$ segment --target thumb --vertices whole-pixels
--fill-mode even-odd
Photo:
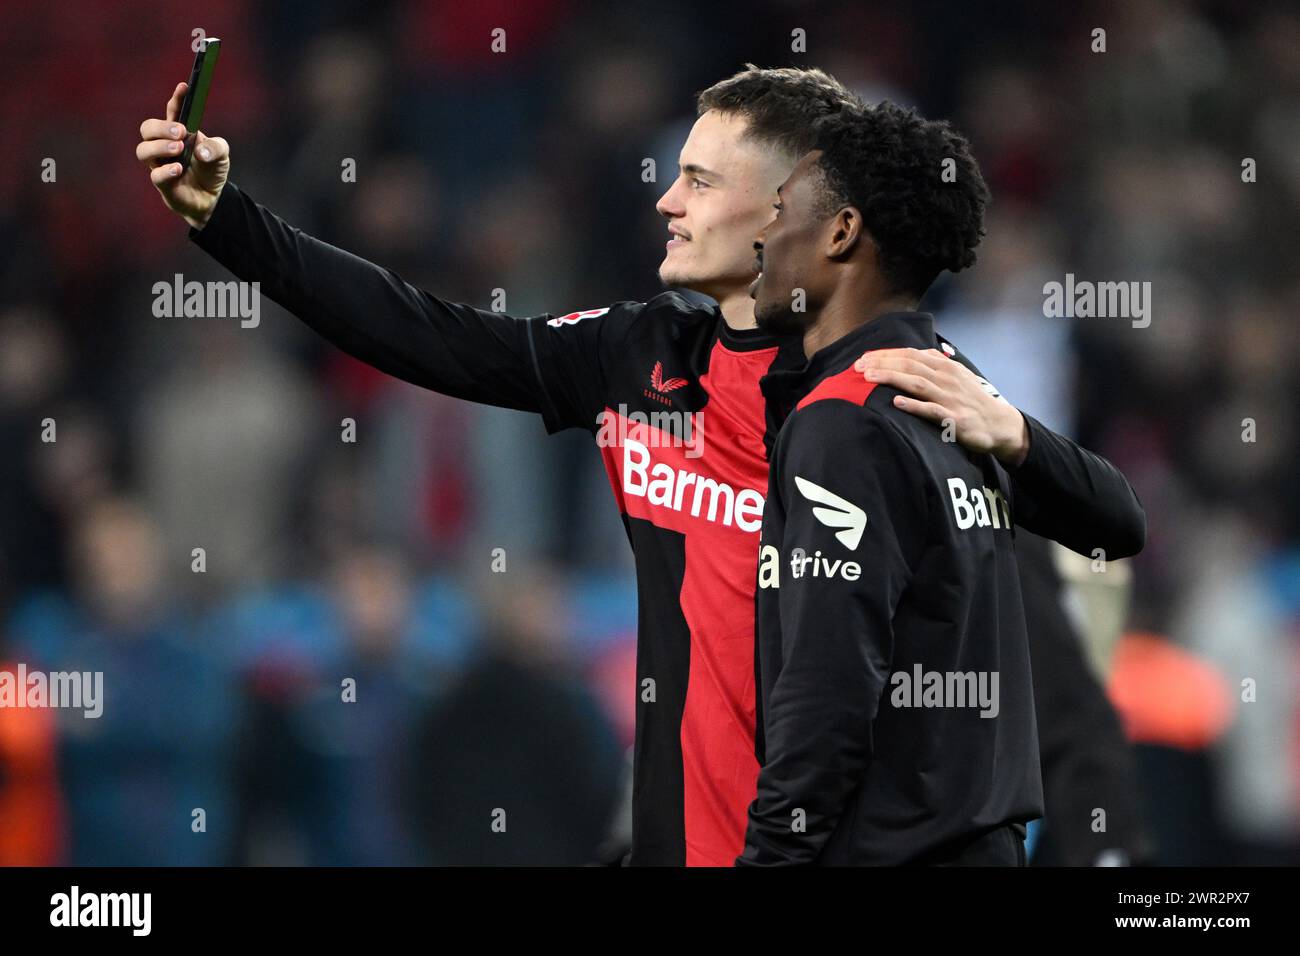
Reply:
[[[208,162],[212,160],[212,152],[209,140],[201,131],[196,131],[194,148],[193,152],[195,157],[201,161]]]
[[[208,137],[199,130],[196,134],[194,153],[195,159],[204,164],[211,164],[219,161],[228,154],[229,148],[225,140],[219,137]]]

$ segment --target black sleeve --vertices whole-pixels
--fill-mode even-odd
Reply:
[[[893,618],[925,539],[927,507],[915,452],[888,422],[874,412],[842,401],[817,402],[791,418],[776,448],[780,505],[785,518],[782,542],[771,542],[780,552],[779,604],[783,666],[764,708],[765,756],[749,818],[745,847],[737,865],[792,865],[813,862],[835,827],[851,792],[860,784],[871,753],[871,729],[893,660]],[[854,581],[835,576],[792,575],[792,549],[797,547],[830,561],[853,561],[861,570]]]
[[[454,397],[541,414],[550,432],[571,426],[593,428],[603,402],[606,356],[614,353],[643,304],[625,303],[557,318],[547,315],[524,319],[441,300],[382,267],[308,235],[268,211],[232,183],[227,183],[208,223],[202,230],[190,229],[189,238],[242,280],[259,282],[261,291],[348,354],[402,380]]]
[[[1144,548],[1146,528],[1145,511],[1130,483],[1114,464],[1050,430],[1026,413],[1031,444],[1026,459],[1017,467],[1009,470],[1015,502],[1014,523],[1034,533],[1056,541],[1082,555],[1093,557],[1094,549],[1101,549],[1109,560],[1137,555]]]
[[[1108,460],[1059,435],[1022,411],[1029,433],[1030,445],[1027,457],[1017,468],[1007,468],[1017,506],[1012,516],[1015,523],[1025,529],[1059,543],[1090,558],[1099,547],[1109,559],[1127,558],[1141,552],[1145,542],[1146,524],[1144,508],[1126,477]],[[940,340],[953,350],[952,358],[977,374],[986,390],[997,397],[1001,397],[970,359],[945,340]]]

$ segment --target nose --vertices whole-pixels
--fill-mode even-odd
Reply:
[[[669,219],[681,218],[685,213],[682,203],[677,198],[677,186],[680,181],[679,177],[660,198],[656,204],[656,211],[662,216]]]

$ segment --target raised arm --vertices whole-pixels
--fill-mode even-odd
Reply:
[[[543,411],[538,374],[530,358],[529,324],[514,317],[441,300],[382,267],[302,232],[260,205],[232,183],[228,183],[203,230],[190,229],[190,239],[240,279],[259,282],[262,292],[348,354],[402,380],[458,398],[528,411]]]
[[[627,308],[615,308],[621,315],[608,321],[576,321],[574,316],[521,319],[442,300],[391,271],[304,233],[261,206],[230,181],[230,149],[225,140],[198,133],[193,160],[187,171],[177,161],[185,132],[176,119],[186,84],[177,85],[164,119],[145,120],[136,156],[145,164],[165,203],[190,225],[190,238],[241,280],[259,283],[262,292],[345,352],[395,377],[454,397],[542,414],[551,430],[572,426],[593,427],[603,381],[600,355],[612,346],[608,339],[625,329]]]

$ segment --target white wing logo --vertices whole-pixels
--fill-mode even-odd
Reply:
[[[809,500],[825,507],[813,507],[813,513],[817,520],[828,527],[843,529],[836,533],[836,538],[850,550],[856,550],[861,540],[868,518],[862,509],[822,487],[797,475],[795,481],[799,491]]]

